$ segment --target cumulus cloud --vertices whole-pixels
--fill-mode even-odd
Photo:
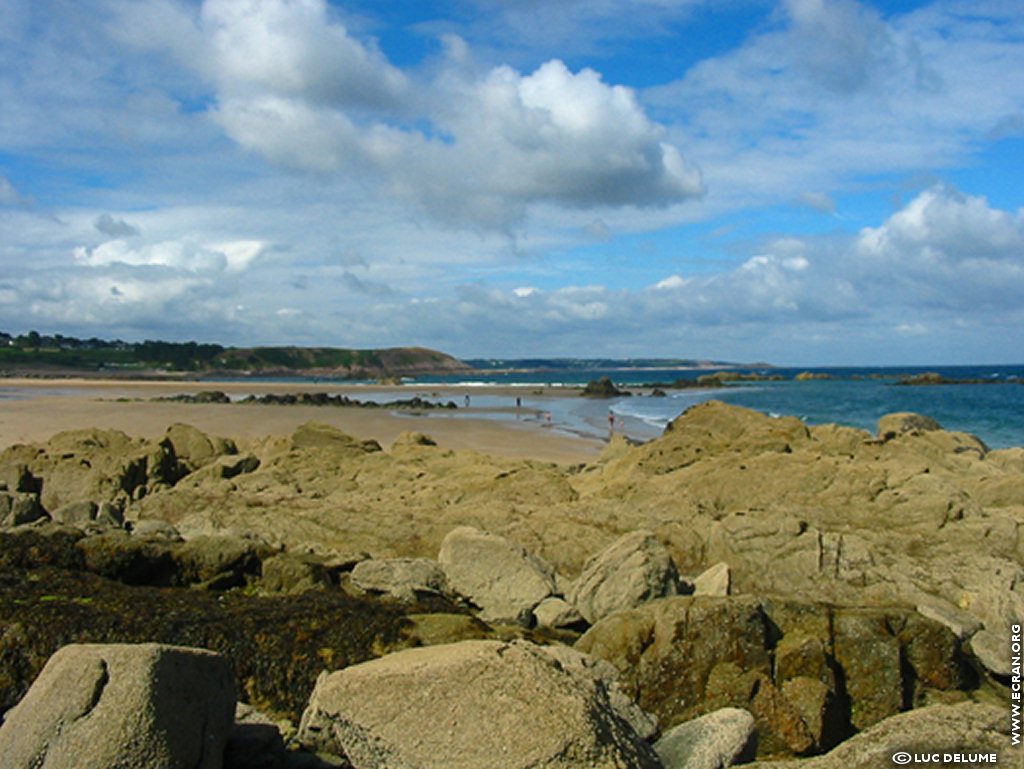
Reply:
[[[950,188],[936,187],[922,193],[878,228],[865,228],[856,238],[852,252],[865,276],[877,290],[890,298],[950,311],[997,310],[1015,311],[1024,292],[1024,210],[1014,213],[992,208],[984,197],[968,196]]]
[[[223,94],[230,98],[276,96],[284,98],[295,97],[303,101],[346,108],[355,106],[382,107],[399,104],[409,86],[405,76],[389,64],[383,55],[371,44],[353,39],[340,21],[331,18],[327,4],[321,0],[206,0],[202,10],[202,25],[210,40],[214,54],[213,74]]]
[[[952,188],[939,186],[923,191],[877,227],[867,228],[850,238],[818,237],[786,237],[769,242],[762,253],[751,257],[734,270],[685,281],[670,276],[654,288],[674,291],[681,316],[700,323],[772,322],[807,323],[823,321],[874,321],[891,317],[913,326],[923,316],[937,314],[947,323],[965,312],[1020,314],[1019,297],[1024,295],[1024,211],[1010,212],[991,207],[986,198],[966,195]]]
[[[520,221],[531,204],[542,202],[581,208],[670,205],[702,194],[701,175],[669,141],[664,127],[648,119],[633,90],[606,83],[594,69],[573,72],[561,61],[552,59],[527,75],[506,66],[477,71],[463,42],[449,37],[447,60],[431,80],[417,82],[390,64],[371,41],[354,39],[342,22],[332,17],[324,0],[205,0],[200,24],[213,54],[209,76],[217,89],[216,116],[232,140],[285,167],[323,173],[360,171],[372,173],[398,194],[447,222],[503,228]]]
[[[906,360],[941,361],[949,340],[962,340],[967,348],[979,328],[1016,328],[1024,319],[1019,300],[1024,291],[1024,212],[997,209],[983,198],[938,185],[921,192],[879,224],[846,236],[774,238],[730,269],[692,274],[677,270],[641,289],[573,284],[550,288],[517,281],[504,287],[481,283],[448,287],[438,280],[422,279],[396,290],[367,267],[338,268],[333,277],[304,281],[301,289],[289,284],[298,278],[287,266],[249,255],[267,253],[254,243],[140,242],[113,240],[77,251],[72,267],[9,277],[0,289],[0,320],[16,312],[52,329],[73,321],[81,326],[117,319],[113,327],[166,328],[171,317],[194,328],[216,328],[206,337],[228,342],[224,335],[259,327],[259,341],[335,338],[339,327],[364,346],[422,343],[469,356],[499,349],[506,355],[557,354],[636,354],[641,346],[650,354],[689,354],[792,362],[796,348],[817,359]],[[237,265],[247,263],[246,280],[221,281],[231,268],[232,251]],[[345,302],[337,302],[339,286],[344,290]]]

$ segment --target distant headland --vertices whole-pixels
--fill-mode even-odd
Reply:
[[[0,331],[0,376],[101,376],[105,378],[206,378],[248,376],[273,377],[318,377],[344,379],[394,379],[424,375],[455,374],[472,370],[468,365],[445,353],[420,347],[408,347],[364,350],[324,347],[273,346],[240,348],[211,343],[154,341],[128,342],[120,340],[82,339],[60,335],[43,335],[33,331],[17,337]]]
[[[60,334],[46,335],[32,331],[17,336],[0,331],[0,376],[137,378],[144,379],[208,379],[230,377],[292,377],[367,380],[397,380],[410,377],[527,371],[547,372],[613,369],[636,371],[660,369],[772,368],[770,363],[743,364],[709,360],[670,358],[634,358],[620,359],[588,358],[458,359],[444,352],[421,347],[373,349],[285,346],[230,347],[215,343],[154,341],[132,342],[94,338],[84,339]]]

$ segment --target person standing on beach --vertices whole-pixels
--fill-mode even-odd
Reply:
[[[615,416],[613,412],[609,411],[608,417],[609,427],[609,439],[614,435],[615,425]]]

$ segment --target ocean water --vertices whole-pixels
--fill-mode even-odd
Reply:
[[[826,380],[794,381],[794,375],[808,369],[771,369],[760,373],[780,374],[784,381],[739,383],[712,389],[666,390],[666,397],[643,395],[606,399],[538,397],[532,394],[549,386],[584,384],[601,376],[609,376],[622,388],[654,382],[669,382],[682,378],[695,380],[703,371],[653,370],[636,371],[620,370],[496,375],[467,381],[444,377],[433,382],[439,389],[430,392],[428,381],[415,383],[424,395],[451,399],[463,406],[462,396],[445,391],[445,385],[500,384],[521,386],[523,407],[516,412],[511,398],[481,394],[472,396],[472,411],[459,410],[463,416],[534,421],[560,431],[598,437],[608,435],[610,413],[615,417],[615,429],[639,441],[659,436],[667,424],[691,406],[713,398],[778,416],[796,416],[810,425],[833,423],[875,431],[880,416],[908,410],[935,418],[944,428],[973,433],[993,449],[1024,445],[1024,366],[809,369],[833,377]],[[950,379],[982,379],[993,383],[922,386],[895,386],[898,376],[934,370]]]
[[[810,425],[835,423],[875,432],[879,418],[888,413],[910,411],[932,417],[947,429],[973,433],[991,448],[1024,447],[1024,365],[977,367],[786,369],[761,370],[755,373],[782,375],[784,381],[736,383],[722,388],[666,390],[666,397],[653,397],[640,385],[684,379],[694,380],[707,371],[681,370],[630,370],[622,369],[498,374],[467,379],[458,377],[425,378],[408,384],[401,393],[372,384],[308,379],[333,387],[341,384],[356,399],[381,403],[418,396],[436,402],[455,401],[459,409],[422,411],[419,415],[439,419],[480,418],[519,422],[573,435],[602,438],[609,435],[609,413],[614,419],[614,430],[640,442],[659,437],[667,424],[695,404],[715,399],[778,416],[796,416]],[[564,388],[580,386],[606,375],[622,388],[633,389],[635,396],[593,400],[566,393]],[[913,375],[933,370],[950,379],[982,379],[992,384],[896,386],[899,375]],[[0,401],[47,395],[72,394],[75,390],[56,386],[52,389],[27,391],[17,387],[0,387]],[[830,375],[828,380],[794,381],[796,374],[806,370]],[[252,379],[234,381],[281,383],[283,392],[296,379]],[[496,384],[514,388],[513,394],[496,394],[484,386]],[[465,408],[465,394],[470,393],[471,408]],[[517,409],[516,394],[522,403]]]

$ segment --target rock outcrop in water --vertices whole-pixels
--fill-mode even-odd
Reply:
[[[815,427],[713,402],[689,409],[659,439],[638,447],[616,440],[592,466],[570,467],[445,450],[423,436],[405,436],[388,450],[320,425],[305,425],[290,437],[238,443],[176,425],[159,441],[141,441],[113,431],[75,431],[39,445],[9,447],[0,454],[0,516],[15,529],[0,536],[0,690],[5,708],[13,705],[48,656],[70,637],[101,641],[156,641],[210,647],[231,656],[243,697],[296,718],[319,670],[345,667],[409,645],[533,632],[523,628],[537,622],[564,629],[544,631],[617,668],[625,692],[658,717],[662,731],[722,708],[743,708],[756,720],[759,756],[821,754],[909,709],[931,712],[934,706],[1006,697],[1009,625],[1023,615],[1024,449],[991,451],[979,440],[913,414],[881,419],[877,435],[835,425]],[[489,614],[486,578],[500,551],[508,554],[508,585],[540,585],[496,594],[509,604]],[[500,548],[441,547],[458,531]],[[619,579],[629,600],[601,603],[601,586]],[[649,543],[618,559],[608,556],[622,538]],[[491,627],[470,615],[520,624],[518,630]],[[274,638],[304,638],[287,650]],[[291,590],[295,599],[260,594]],[[359,577],[349,572],[371,556]]]

